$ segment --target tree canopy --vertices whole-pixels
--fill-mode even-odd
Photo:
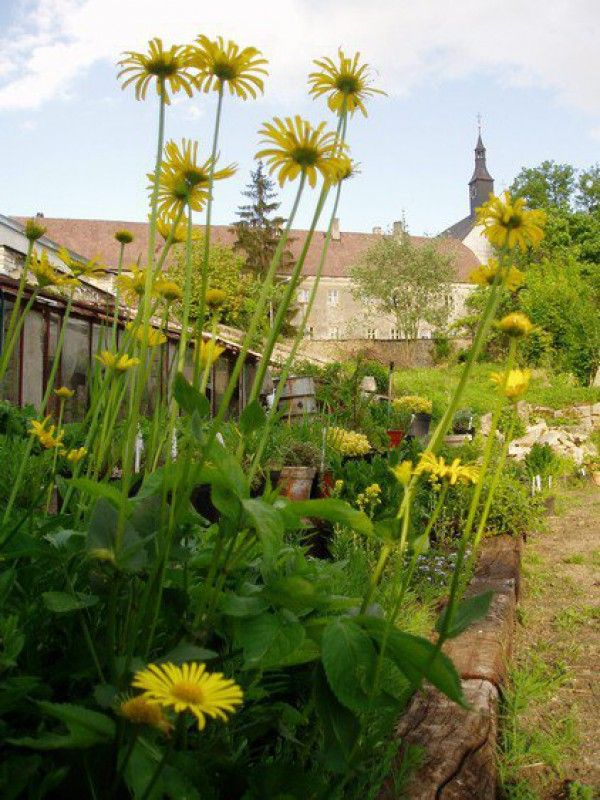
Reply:
[[[394,315],[399,334],[402,338],[411,339],[417,338],[420,323],[424,322],[435,328],[444,326],[448,318],[450,285],[454,276],[452,257],[441,253],[436,243],[432,242],[416,245],[404,230],[399,236],[381,236],[349,271],[353,284],[353,295],[362,302],[370,305],[378,312]]]

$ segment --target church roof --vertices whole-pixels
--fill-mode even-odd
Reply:
[[[440,237],[452,237],[462,242],[471,231],[474,228],[476,219],[475,215],[469,215],[446,229],[439,234]]]
[[[98,256],[105,264],[117,268],[120,245],[114,238],[115,231],[125,228],[133,234],[135,240],[125,248],[125,265],[133,264],[139,259],[143,263],[147,254],[149,226],[147,222],[53,218],[43,217],[40,222],[46,229],[49,237],[88,258]],[[338,240],[332,238],[323,272],[323,277],[346,277],[350,268],[381,234],[342,231]],[[457,238],[447,236],[440,240],[441,251],[454,257],[457,282],[468,282],[468,275],[479,263],[474,253]],[[309,247],[303,271],[304,276],[315,276],[317,269],[325,234],[318,231],[314,235]],[[227,245],[233,245],[235,235],[229,226],[214,225],[212,230],[213,241]],[[291,233],[293,240],[290,246],[292,253],[298,256],[308,231],[295,229]],[[426,237],[411,236],[412,241],[418,245],[431,240]],[[27,217],[15,217],[22,223]],[[160,247],[162,242],[159,236]]]
[[[475,165],[473,174],[470,183],[478,180],[493,181],[492,177],[488,171],[486,163],[486,149],[482,140],[481,133],[479,132],[475,150]]]

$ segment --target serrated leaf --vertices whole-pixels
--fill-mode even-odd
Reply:
[[[318,757],[330,770],[339,773],[345,773],[349,766],[348,759],[360,732],[360,723],[356,716],[347,708],[339,702],[329,685],[323,669],[319,668],[315,672],[314,694],[316,710],[322,726],[324,735],[323,748]]]
[[[257,616],[266,610],[269,604],[260,597],[246,597],[233,594],[226,594],[221,597],[220,609],[224,615],[241,618]]]
[[[255,399],[244,408],[239,419],[239,426],[240,430],[243,434],[247,435],[264,426],[266,419],[266,415],[264,410],[259,401]]]
[[[92,557],[100,557],[101,553],[103,559],[112,561],[116,566],[126,572],[137,572],[144,568],[147,562],[147,555],[142,540],[130,521],[125,520],[119,546],[117,533],[119,522],[119,513],[106,499],[102,498],[95,503],[88,525],[87,538],[87,549]]]
[[[385,656],[392,660],[400,670],[417,689],[423,680],[427,680],[452,700],[465,707],[460,678],[451,660],[427,639],[402,632],[393,627],[389,632],[386,620],[373,617],[364,616],[355,618],[379,645],[386,636]]]
[[[305,630],[296,617],[290,611],[284,610],[273,613],[264,613],[256,617],[244,620],[236,624],[236,643],[243,648],[245,668],[260,668],[265,669],[277,666],[300,646],[305,637]]]
[[[190,415],[196,413],[202,418],[208,417],[210,413],[210,403],[207,397],[201,393],[190,384],[182,373],[177,373],[173,382],[173,394],[180,408]]]
[[[25,737],[18,739],[8,739],[12,744],[33,749],[49,750],[62,749],[81,749],[88,748],[101,743],[106,743],[114,739],[115,729],[115,724],[113,720],[105,715],[77,705],[52,703],[41,700],[38,705],[45,714],[62,722],[68,729],[68,734],[54,733],[46,733],[37,738]]]
[[[260,498],[251,498],[242,501],[242,505],[249,519],[250,524],[256,531],[262,546],[264,558],[267,562],[272,563],[280,549],[283,543],[284,525],[283,520],[278,510]]]
[[[486,616],[489,610],[493,594],[491,590],[484,593],[462,600],[455,610],[449,627],[446,633],[446,638],[452,638],[456,637],[466,630],[473,622]],[[439,634],[443,630],[444,620],[447,610],[446,608],[439,618],[436,624],[436,630]]]
[[[354,508],[344,501],[336,498],[330,498],[291,502],[287,504],[286,511],[293,514],[298,518],[312,517],[338,523],[367,536],[373,535],[373,523],[364,513]]]
[[[64,592],[52,591],[42,593],[42,599],[45,606],[51,611],[55,613],[65,613],[93,606],[98,602],[99,598],[95,595],[88,595],[81,593],[77,593],[73,594]]]
[[[370,705],[370,692],[375,672],[377,654],[370,636],[358,625],[349,618],[338,618],[328,624],[323,632],[322,643],[322,660],[330,687],[340,702],[349,709],[356,712],[367,710]]]
[[[103,499],[109,502],[113,507],[122,511],[127,516],[131,510],[127,501],[120,490],[115,487],[108,484],[82,477],[71,480],[71,483],[75,488],[95,499]]]

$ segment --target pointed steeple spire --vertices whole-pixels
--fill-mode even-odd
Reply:
[[[486,149],[483,143],[481,132],[481,118],[478,114],[478,137],[475,149],[475,163],[473,175],[469,183],[470,208],[472,216],[475,212],[475,209],[487,201],[494,188],[493,178],[488,171],[486,163]]]

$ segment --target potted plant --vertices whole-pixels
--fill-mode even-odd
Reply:
[[[341,457],[343,461],[351,459],[362,459],[371,455],[371,445],[367,436],[360,432],[339,427],[330,427],[327,433],[327,443],[330,448]]]
[[[452,428],[453,433],[459,435],[473,435],[474,431],[473,412],[468,408],[463,409],[459,409],[455,414],[453,419]]]
[[[293,500],[305,500],[310,498],[314,481],[320,461],[320,448],[311,441],[295,440],[291,439],[283,452],[283,462],[279,471],[272,471],[272,480],[281,490],[283,496]]]
[[[388,431],[388,436],[392,447],[398,446],[405,434],[420,438],[428,434],[431,420],[432,402],[426,398],[415,395],[406,395],[392,400],[393,419],[395,424],[394,428]],[[398,438],[398,432],[402,433]]]

